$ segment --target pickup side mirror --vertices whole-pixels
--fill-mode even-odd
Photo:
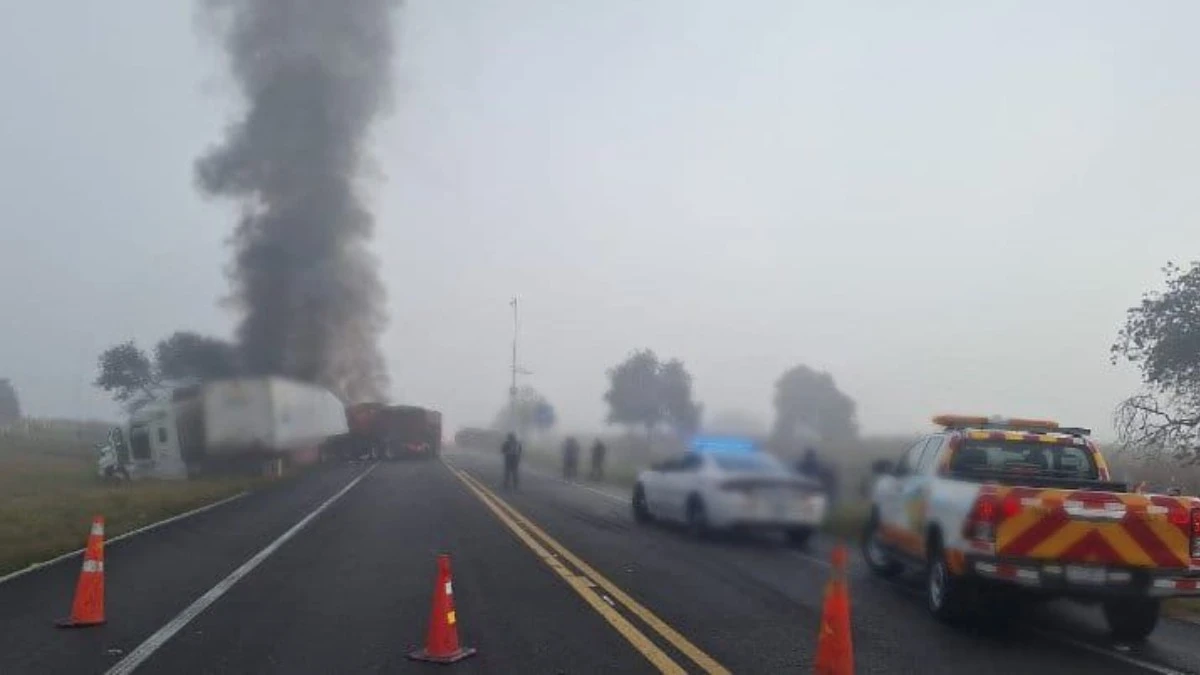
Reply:
[[[895,469],[893,462],[887,459],[880,459],[872,463],[871,470],[876,475],[894,475]]]

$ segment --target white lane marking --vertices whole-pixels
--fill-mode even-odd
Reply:
[[[816,564],[829,570],[833,565],[828,561],[813,555],[798,551],[791,551],[791,554],[795,557],[799,558],[807,562]]]
[[[632,497],[625,497],[613,494],[606,491],[595,488],[585,484],[569,482],[561,479],[556,479],[561,482],[569,485],[573,485],[608,499],[624,504],[629,503]]]
[[[210,510],[248,495],[250,491],[244,491],[229,497],[197,508],[116,536],[105,540],[106,548],[120,541],[158,528],[166,525]],[[82,554],[85,549],[81,548],[45,561],[34,563],[24,568],[0,577],[0,584],[22,576],[37,570],[66,560]]]
[[[1028,630],[1046,639],[1066,644],[1076,648],[1114,659],[1133,666],[1162,675],[1188,675],[1188,673],[1147,661],[1080,640],[1038,628],[1029,627]]]
[[[248,560],[186,608],[105,673],[105,675],[125,675],[133,671],[174,635],[219,598],[319,515],[343,496],[376,468],[376,463],[371,466],[276,539]]]

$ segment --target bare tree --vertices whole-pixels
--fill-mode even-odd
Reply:
[[[1137,366],[1141,372],[1144,390],[1120,403],[1114,413],[1114,426],[1124,449],[1136,455],[1152,457],[1167,455],[1189,464],[1200,463],[1200,445],[1197,441],[1197,427],[1200,423],[1200,264],[1194,263],[1185,269],[1174,264],[1165,266],[1166,290],[1147,292],[1138,305],[1128,310],[1125,323],[1111,349],[1113,363],[1125,360]]]

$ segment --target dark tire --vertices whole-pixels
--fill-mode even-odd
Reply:
[[[930,542],[926,575],[926,600],[928,609],[933,616],[941,621],[951,623],[964,617],[968,603],[966,599],[969,594],[969,588],[965,580],[952,574],[940,542],[935,538]]]
[[[1160,601],[1153,599],[1133,598],[1106,601],[1103,605],[1104,614],[1113,638],[1119,642],[1139,643],[1144,641],[1154,630],[1158,622],[1160,611]]]
[[[903,571],[903,566],[892,559],[882,545],[877,536],[878,528],[878,516],[873,512],[864,529],[862,537],[862,555],[870,570],[877,576],[887,579],[895,577]]]
[[[690,534],[697,538],[702,539],[708,538],[711,534],[711,530],[707,516],[706,510],[702,500],[696,496],[692,496],[687,503],[687,527]]]
[[[647,524],[653,521],[653,517],[649,510],[646,500],[643,486],[639,484],[635,486],[632,501],[632,508],[635,521],[641,524]]]
[[[807,527],[798,527],[790,528],[786,533],[789,544],[798,548],[807,548],[813,534],[813,528]]]

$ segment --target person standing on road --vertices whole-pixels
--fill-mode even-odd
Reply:
[[[815,449],[810,446],[805,448],[803,457],[796,465],[796,470],[803,475],[820,481],[822,468]]]
[[[572,481],[577,477],[580,448],[578,441],[573,437],[568,437],[565,441],[563,447],[563,476],[565,480]]]
[[[835,469],[820,461],[816,450],[810,446],[805,449],[803,458],[795,466],[796,471],[819,482],[825,491],[829,503],[836,503],[838,483]]]
[[[519,465],[522,452],[522,447],[515,434],[516,433],[509,432],[501,448],[504,459],[504,479],[503,484],[505,488],[519,488]]]
[[[599,481],[603,479],[604,475],[604,466],[606,451],[606,446],[598,437],[591,448],[591,471],[590,476],[592,480]]]

